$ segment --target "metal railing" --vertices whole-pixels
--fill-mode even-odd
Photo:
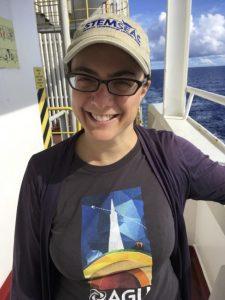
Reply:
[[[225,106],[225,96],[217,94],[203,90],[196,88],[192,88],[194,87],[187,86],[186,91],[186,93],[189,93],[189,97],[187,101],[186,110],[186,114],[185,112],[186,119],[189,115],[189,113],[193,102],[194,96],[198,96],[202,98],[206,99],[215,103],[220,104]]]
[[[215,103],[225,106],[225,96],[217,94],[200,89],[188,86],[186,88],[186,93],[190,93],[187,101],[185,115],[186,119],[188,118],[189,122],[208,139],[212,143],[217,146],[217,148],[224,152],[225,150],[225,146],[224,142],[219,139],[212,133],[199,123],[190,117],[189,116],[190,110],[195,96],[197,96]]]
[[[72,111],[72,107],[68,106],[63,106],[59,107],[55,106],[57,107],[48,107],[49,117],[50,127],[51,125],[52,139],[54,145],[56,143],[55,136],[59,136],[60,134],[60,141],[64,140],[71,136],[75,134],[75,131],[72,130],[71,125],[71,120],[73,112]],[[76,128],[78,132],[81,128],[81,126],[77,119],[76,124]]]

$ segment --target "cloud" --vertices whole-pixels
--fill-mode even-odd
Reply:
[[[190,67],[207,66],[216,66],[225,65],[225,55],[211,55],[213,56],[199,57],[191,57],[189,60],[189,65]]]
[[[153,20],[152,17],[146,16],[141,13],[137,14],[131,16],[133,17],[131,17],[133,21],[138,23],[143,28],[146,33],[147,33],[149,27],[150,27]]]
[[[161,12],[160,17],[159,15],[159,20],[160,22],[164,22],[166,19],[166,12]]]
[[[201,64],[214,65],[214,58],[211,59],[207,56],[219,56],[225,55],[225,17],[220,14],[207,13],[209,14],[202,14],[194,19],[192,15],[191,19],[190,30],[191,34],[190,41],[190,58],[204,57],[198,62]],[[152,61],[160,61],[164,60],[165,42],[166,18],[166,12],[161,12],[159,16],[153,20],[148,25],[147,31],[150,41],[151,53],[151,57]]]
[[[159,61],[163,60],[164,56],[165,43],[165,39],[166,19],[166,12],[161,12],[157,20],[153,20],[150,25],[147,31],[148,36],[149,36],[151,52],[151,59],[154,61]]]
[[[144,18],[143,19],[143,14],[139,13],[139,14],[132,15],[132,19],[133,21],[138,23],[139,24],[143,27],[143,22],[142,22]]]
[[[213,65],[214,64],[212,60],[208,58],[200,58],[200,62],[203,64],[209,65]]]
[[[218,13],[219,10],[220,12],[219,6],[216,5],[212,7],[209,11],[209,13],[213,14]]]
[[[220,55],[225,54],[225,17],[220,14],[209,14],[205,15],[203,14],[198,18],[196,19],[191,29],[190,53],[190,57],[206,56],[215,55]]]

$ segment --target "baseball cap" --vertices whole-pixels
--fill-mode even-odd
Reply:
[[[68,73],[71,60],[83,49],[90,45],[101,43],[113,45],[121,49],[130,55],[139,65],[146,75],[150,75],[151,71],[150,60],[150,52],[148,36],[141,27],[141,26],[129,18],[127,16],[109,13],[99,15],[95,15],[87,19],[81,23],[75,33],[64,59],[65,72]]]

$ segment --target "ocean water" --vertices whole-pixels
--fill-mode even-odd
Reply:
[[[225,142],[225,106],[218,104],[212,102],[195,96],[192,105],[190,112],[190,116],[205,127],[211,132],[224,142]],[[218,67],[209,67],[189,68],[188,75],[188,85],[194,87],[202,89],[211,92],[223,95],[225,96],[225,66],[220,66]],[[143,102],[142,107],[143,120],[144,126],[147,126],[147,107],[149,103],[157,103],[162,102],[163,96],[163,84],[164,70],[152,70],[152,84],[148,93]]]

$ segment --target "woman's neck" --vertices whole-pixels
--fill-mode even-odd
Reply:
[[[124,157],[135,145],[137,141],[137,136],[133,128],[129,135],[116,137],[114,140],[106,141],[97,141],[92,139],[84,132],[78,139],[76,143],[75,150],[78,156],[84,161],[92,165],[101,166],[108,165],[114,163]]]

